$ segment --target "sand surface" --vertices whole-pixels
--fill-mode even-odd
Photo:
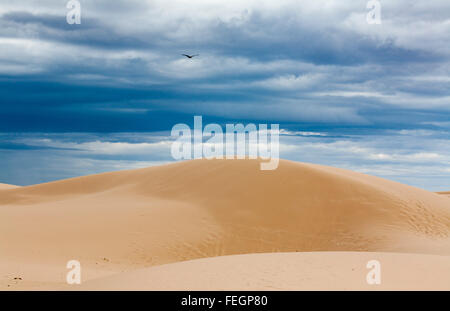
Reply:
[[[86,282],[79,286],[65,286],[60,289],[83,290],[176,290],[180,291],[195,290],[263,290],[362,290],[450,290],[450,257],[433,255],[388,253],[352,252],[306,252],[304,253],[277,253],[237,255],[202,259],[152,267]],[[367,263],[372,260],[377,260],[380,264],[380,284],[368,284],[366,278],[371,269],[367,269]]]
[[[260,171],[258,160],[197,160],[155,167],[88,176],[32,186],[0,190],[0,289],[54,289],[65,285],[66,262],[73,259],[81,261],[85,285],[97,280],[101,290],[103,280],[121,275],[126,279],[133,270],[142,269],[152,275],[154,266],[176,263],[173,270],[183,266],[183,261],[229,255],[282,252],[292,252],[285,259],[299,255],[294,252],[319,252],[317,256],[323,256],[324,265],[337,252],[381,252],[410,253],[446,256],[450,256],[450,201],[446,196],[355,172],[324,166],[282,161],[276,171]],[[213,265],[226,265],[229,260],[244,260],[247,264],[251,257],[220,257],[225,259],[206,259]],[[266,257],[261,257],[261,265],[265,265]],[[142,280],[130,287],[143,285]],[[358,255],[348,253],[355,261]],[[279,280],[273,279],[274,284],[279,284]]]

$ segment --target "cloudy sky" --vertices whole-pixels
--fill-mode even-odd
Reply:
[[[341,167],[375,175],[431,190],[450,190],[450,0],[381,1],[381,25],[367,23],[367,0],[257,0],[81,0],[81,24],[67,24],[67,0],[0,0],[0,182],[26,185],[99,172],[148,166],[173,161],[170,152],[172,126],[180,122],[192,124],[194,115],[202,115],[205,123],[278,123],[285,134],[280,138],[282,158]],[[182,57],[182,53],[201,54],[192,60]]]

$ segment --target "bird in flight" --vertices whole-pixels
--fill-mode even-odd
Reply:
[[[198,54],[194,55],[182,54],[182,56],[184,56],[190,59],[195,58],[193,57],[200,56]]]

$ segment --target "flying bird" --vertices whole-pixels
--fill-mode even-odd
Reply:
[[[194,55],[182,54],[182,56],[184,56],[190,59],[195,58],[193,57],[200,56],[198,54]]]

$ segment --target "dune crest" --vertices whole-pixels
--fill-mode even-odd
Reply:
[[[0,273],[13,266],[26,275],[30,265],[44,269],[55,266],[45,276],[57,282],[64,282],[65,263],[69,260],[75,259],[82,262],[87,280],[128,270],[201,258],[240,254],[284,252],[347,251],[398,252],[450,255],[450,201],[444,196],[379,178],[336,168],[281,160],[276,171],[260,171],[258,160],[195,160],[154,167],[88,176],[32,186],[5,190],[0,193]],[[0,279],[0,287],[9,283]]]

